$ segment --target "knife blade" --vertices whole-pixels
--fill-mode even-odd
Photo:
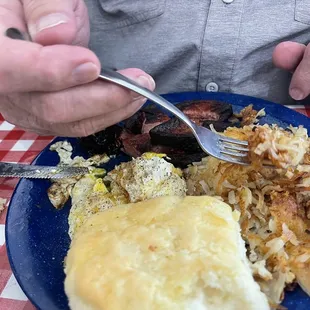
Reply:
[[[89,173],[89,169],[85,167],[58,166],[43,166],[35,165],[19,164],[3,162],[0,162],[0,177],[28,178],[31,179],[55,179],[68,178],[72,177],[79,176]]]

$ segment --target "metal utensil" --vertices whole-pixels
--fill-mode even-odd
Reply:
[[[58,179],[74,177],[82,175],[89,173],[89,169],[84,167],[76,167],[66,166],[68,167],[45,166],[31,165],[0,162],[0,177],[14,177],[19,178],[42,179]]]
[[[159,105],[173,114],[186,124],[191,130],[203,151],[212,156],[225,161],[237,164],[248,165],[249,163],[247,159],[248,146],[247,142],[230,138],[217,134],[206,128],[198,125],[193,122],[181,111],[167,100],[155,93],[143,87],[126,77],[115,71],[106,68],[102,68],[99,78],[100,79],[118,84],[139,94]],[[13,39],[30,40],[22,32],[15,28],[9,28],[6,32],[7,36]]]
[[[191,130],[203,151],[212,156],[221,160],[237,164],[246,165],[250,164],[247,158],[248,154],[248,142],[229,138],[213,132],[205,127],[199,126],[190,120],[184,113],[171,103],[159,95],[139,85],[133,81],[117,72],[109,69],[103,68],[99,77],[99,79],[115,83],[133,91],[143,96],[162,107],[173,114],[186,124]]]

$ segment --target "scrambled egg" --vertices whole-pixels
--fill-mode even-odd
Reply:
[[[171,164],[166,161],[159,155],[147,153],[141,157],[125,163],[122,163],[104,177],[100,178],[95,177],[93,173],[82,178],[75,184],[71,192],[72,201],[72,205],[69,216],[69,234],[72,239],[77,231],[89,216],[117,205],[126,203],[142,201],[161,196],[167,196],[171,195],[180,196],[185,196],[186,192],[186,185],[182,175],[181,170],[177,169]]]
[[[268,310],[269,306],[266,298],[253,278],[246,257],[244,243],[240,234],[240,227],[238,223],[239,214],[224,203],[212,197],[182,197],[172,196],[153,199],[142,202],[123,205],[91,216],[80,229],[73,240],[66,260],[65,271],[65,289],[72,310],[145,310],[216,310],[220,309],[231,310]]]

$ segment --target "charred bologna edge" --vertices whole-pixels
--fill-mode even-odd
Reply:
[[[150,151],[151,147],[150,137],[148,133],[144,134],[142,134],[130,136],[122,140],[122,151],[128,155],[135,158],[140,156],[144,153]]]
[[[78,139],[82,148],[87,151],[90,156],[98,154],[107,153],[107,155],[113,155],[118,154],[121,148],[121,142],[119,138],[123,130],[122,126],[114,125],[109,127],[102,131],[90,136],[84,137]]]
[[[150,132],[151,139],[151,143],[155,145],[159,144],[176,148],[180,148],[184,149],[187,153],[194,153],[199,150],[199,146],[195,138],[190,131],[190,129],[178,119],[174,118],[160,125],[153,128]]]
[[[156,105],[152,104],[151,104],[146,107],[140,110],[132,116],[126,120],[124,122],[124,127],[129,131],[134,134],[147,133],[151,130],[150,129],[168,120],[169,120],[169,116],[168,116],[161,111],[159,109]]]
[[[131,117],[124,121],[124,128],[128,130],[130,132],[137,135],[141,133],[142,127],[146,119],[145,113],[143,111],[139,111],[132,115]]]
[[[188,101],[177,105],[190,119],[198,124],[209,128],[210,124],[213,124],[216,130],[222,131],[232,124],[227,121],[233,114],[232,105],[216,101],[201,100],[199,101]],[[182,148],[190,153],[195,153],[200,150],[200,148],[195,138],[188,127],[183,122],[176,118],[172,118],[172,119],[153,128],[150,132],[151,140],[152,144],[160,144],[177,148]]]
[[[215,122],[219,121],[220,122],[228,120],[233,114],[233,110],[231,105],[223,102],[212,100],[197,100],[193,101],[185,101],[176,105],[176,106],[192,119],[211,120],[215,121]],[[214,119],[214,115],[218,115],[218,118]]]

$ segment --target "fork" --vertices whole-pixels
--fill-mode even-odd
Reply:
[[[117,84],[131,90],[139,94],[162,107],[166,110],[173,114],[187,125],[191,130],[202,150],[209,155],[224,161],[236,164],[245,165],[249,165],[248,156],[248,142],[226,137],[216,133],[204,127],[198,125],[193,122],[180,110],[174,105],[159,95],[139,85],[135,82],[115,71],[103,67],[99,76],[100,79]]]

